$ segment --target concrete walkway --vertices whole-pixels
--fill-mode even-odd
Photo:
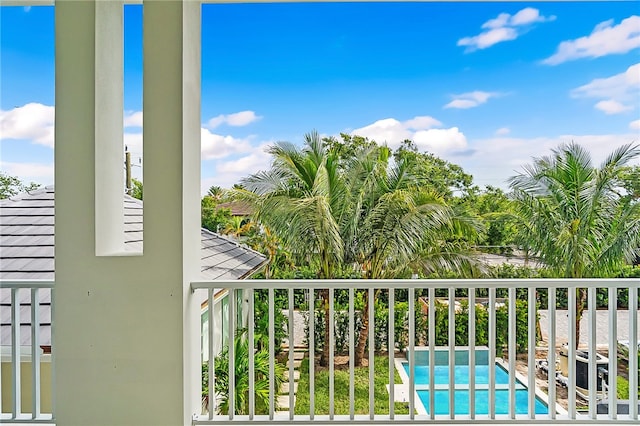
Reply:
[[[607,346],[609,338],[609,312],[606,310],[598,310],[596,313],[596,345],[602,347]],[[556,333],[556,346],[560,346],[568,342],[569,325],[568,310],[556,310],[556,323],[555,327]],[[629,340],[629,310],[617,310],[617,340]],[[580,345],[588,345],[588,322],[589,312],[585,311],[580,323]],[[549,326],[547,310],[539,310],[540,318],[540,324],[543,337],[543,342],[548,342]],[[640,339],[640,310],[638,316],[638,339]]]

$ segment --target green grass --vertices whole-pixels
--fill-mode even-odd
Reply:
[[[374,366],[374,408],[375,414],[389,414],[389,396],[386,386],[389,376],[388,357],[375,357]],[[369,367],[360,367],[354,369],[355,384],[354,388],[354,405],[356,414],[369,414]],[[334,406],[336,415],[349,415],[349,371],[335,369],[334,374]],[[328,370],[324,369],[315,373],[315,415],[327,415],[329,411],[329,377]],[[295,414],[309,415],[309,358],[303,360],[300,370],[300,378],[296,397]],[[395,414],[409,414],[408,403],[396,402],[394,406]],[[395,383],[402,383],[397,371],[395,371]]]
[[[617,376],[617,398],[620,399],[629,399],[629,384],[628,380],[623,377],[619,376]],[[638,390],[638,395],[640,398],[640,387]]]

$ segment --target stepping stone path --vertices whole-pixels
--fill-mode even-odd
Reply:
[[[286,370],[284,374],[286,382],[282,384],[276,402],[279,409],[276,411],[276,415],[289,415],[289,394],[290,390],[289,375],[289,360],[287,357],[287,363]],[[294,405],[295,407],[295,393],[297,392],[298,384],[300,377],[300,368],[302,361],[306,355],[307,351],[307,347],[294,347],[294,359],[293,363],[294,371],[293,393]],[[283,351],[287,352],[288,356],[288,347],[283,347]]]

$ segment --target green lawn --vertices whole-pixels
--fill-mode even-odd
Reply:
[[[387,357],[375,357],[374,414],[389,414],[389,396],[386,386],[388,382],[389,373]],[[336,415],[349,415],[349,370],[336,369],[334,373],[334,403]],[[354,368],[355,382],[355,414],[369,414],[369,382],[368,377],[369,371],[368,367]],[[324,369],[315,373],[315,415],[327,415],[329,411],[329,377],[328,370]],[[309,415],[309,362],[308,358],[303,360],[300,370],[300,378],[296,397],[295,414]],[[396,402],[394,408],[396,414],[409,414],[408,403]],[[396,370],[395,375],[395,383],[402,383]]]

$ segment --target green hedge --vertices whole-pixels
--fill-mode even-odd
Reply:
[[[388,305],[380,298],[376,300],[375,309],[374,342],[376,353],[387,349],[388,335]],[[394,312],[394,339],[398,349],[403,350],[408,344],[409,337],[408,316],[408,302],[396,302]],[[335,347],[336,353],[344,354],[348,352],[349,322],[348,309],[336,309],[334,316],[335,323],[334,330]],[[526,352],[528,345],[528,301],[516,300],[516,348],[518,352]],[[455,345],[468,346],[469,307],[467,300],[462,300],[455,316]],[[436,300],[435,325],[435,345],[440,346],[448,345],[448,329],[449,323],[448,306]],[[496,307],[496,345],[498,353],[508,346],[508,306]],[[487,308],[482,305],[476,305],[475,332],[476,345],[488,345],[489,327],[489,314]],[[420,303],[416,303],[415,322],[415,341],[417,345],[428,345],[429,323],[427,311],[423,312]],[[315,309],[315,351],[321,351],[324,344],[324,309]],[[355,333],[355,341],[362,327],[361,312],[357,310],[354,317]],[[309,332],[307,319],[307,337]]]

